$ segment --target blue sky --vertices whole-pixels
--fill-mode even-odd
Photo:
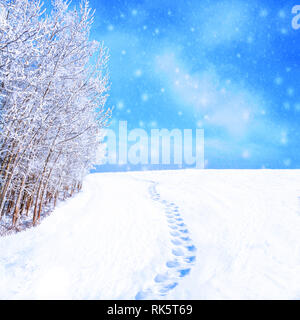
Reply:
[[[110,52],[110,68],[111,88],[108,104],[115,107],[111,129],[117,124],[118,120],[127,120],[129,129],[140,127],[149,132],[152,128],[205,129],[205,156],[207,168],[300,168],[299,136],[300,102],[299,92],[300,86],[300,30],[293,30],[291,23],[293,17],[291,10],[296,3],[292,1],[241,1],[181,0],[147,0],[143,1],[91,0],[89,5],[96,10],[95,23],[92,31],[91,38],[104,42]]]

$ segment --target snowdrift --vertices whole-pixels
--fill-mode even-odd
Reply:
[[[83,191],[72,199],[60,204],[56,210],[37,227],[18,234],[11,235],[0,239],[0,299],[265,299],[300,299],[300,170],[182,170],[177,171],[164,171],[93,174],[87,177],[83,186]]]

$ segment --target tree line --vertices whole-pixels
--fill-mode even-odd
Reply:
[[[59,199],[65,199],[81,189],[83,177],[89,172],[100,153],[102,128],[106,127],[112,111],[105,107],[109,88],[109,84],[107,68],[108,56],[107,50],[103,45],[89,39],[94,15],[87,1],[82,1],[78,7],[71,7],[69,3],[63,0],[52,0],[52,10],[48,14],[39,0],[0,0],[0,218],[9,221],[10,226],[17,227],[23,217],[31,220],[34,226],[38,221],[46,208],[54,208]]]

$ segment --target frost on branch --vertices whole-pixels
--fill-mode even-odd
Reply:
[[[83,177],[91,168],[101,146],[101,133],[110,117],[110,110],[105,108],[108,89],[107,61],[109,56],[103,45],[89,40],[90,29],[93,22],[93,13],[88,5],[88,1],[82,1],[79,8],[70,9],[67,2],[63,0],[53,0],[53,11],[49,14],[43,10],[41,2],[37,0],[0,0],[0,173],[0,215],[3,226],[10,219],[12,227],[17,228],[20,223],[30,219],[35,225],[44,212],[54,207],[59,199],[65,199],[80,190]]]

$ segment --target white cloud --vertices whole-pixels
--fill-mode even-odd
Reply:
[[[237,1],[217,1],[208,5],[206,4],[195,5],[195,10],[191,20],[191,24],[197,26],[197,30],[199,30],[202,42],[207,46],[212,46],[223,45],[235,41],[239,41],[245,37],[242,36],[251,31],[251,25],[254,17],[252,8],[241,1],[235,0]]]
[[[156,57],[156,66],[158,74],[164,77],[165,85],[172,94],[180,107],[184,106],[194,113],[200,116],[204,116],[207,125],[224,128],[230,135],[237,137],[241,137],[247,134],[247,131],[252,129],[255,125],[254,121],[264,121],[257,118],[261,117],[261,110],[266,110],[265,104],[262,98],[258,94],[231,80],[222,79],[213,65],[207,64],[206,68],[202,71],[194,74],[189,74],[188,69],[180,59],[173,53],[164,52],[164,53]]]

